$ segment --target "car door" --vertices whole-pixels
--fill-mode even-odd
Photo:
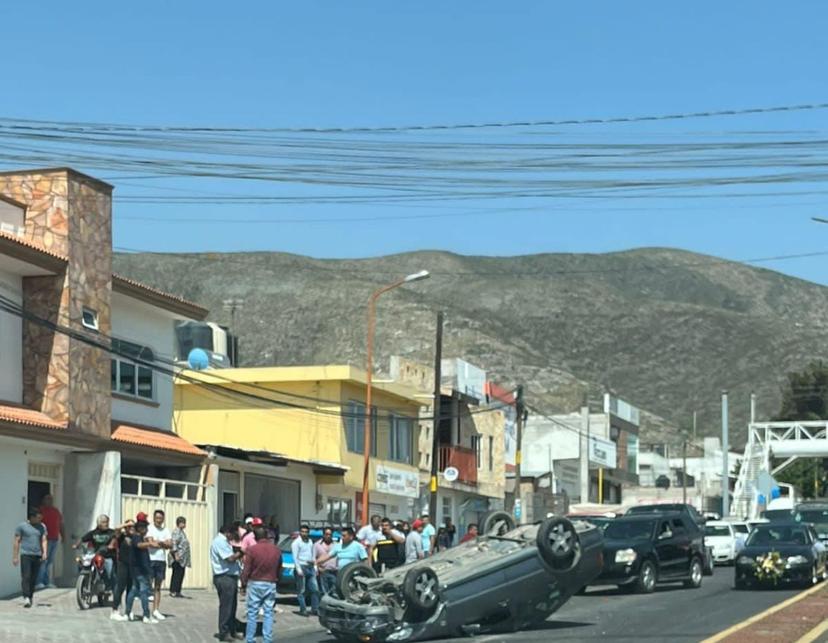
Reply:
[[[673,532],[670,519],[663,519],[659,521],[656,536],[655,549],[659,563],[659,567],[658,574],[661,578],[675,575],[675,568],[678,561],[678,552],[673,537]]]
[[[675,551],[675,564],[671,571],[674,576],[683,576],[689,574],[689,570],[691,557],[691,530],[693,526],[686,523],[690,520],[686,518],[675,518],[671,520],[673,536],[672,540]]]

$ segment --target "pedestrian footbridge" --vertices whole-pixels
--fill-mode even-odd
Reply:
[[[828,457],[828,421],[810,421],[754,423],[749,424],[749,435],[736,484],[730,514],[741,517],[757,518],[762,508],[759,503],[760,490],[756,483],[764,472],[773,476],[783,470],[800,457]],[[782,462],[773,466],[773,462],[782,458]]]

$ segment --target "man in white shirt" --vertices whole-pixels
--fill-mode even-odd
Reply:
[[[164,526],[165,514],[163,510],[157,509],[153,515],[153,523],[148,527],[147,539],[152,545],[149,550],[151,573],[151,580],[154,590],[153,617],[160,621],[166,619],[160,610],[161,592],[166,574],[166,551],[172,547],[172,533]]]
[[[297,595],[301,616],[308,616],[306,598],[306,594],[310,594],[311,604],[311,616],[317,616],[320,598],[317,577],[316,562],[313,550],[313,544],[309,536],[309,525],[300,525],[299,535],[291,544],[291,550],[294,561],[294,573]]]
[[[373,550],[377,543],[382,538],[381,521],[381,516],[377,515],[373,515],[370,519],[370,524],[366,525],[359,529],[356,535],[356,539],[366,547],[369,561],[373,559],[372,556]]]

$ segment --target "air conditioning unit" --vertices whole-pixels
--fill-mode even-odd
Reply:
[[[227,328],[212,322],[183,321],[176,324],[176,358],[179,363],[187,363],[189,352],[198,347],[208,353],[211,367],[226,368],[236,366],[238,357],[238,339],[228,332]]]

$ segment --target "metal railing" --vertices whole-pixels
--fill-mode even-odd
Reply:
[[[477,484],[477,456],[475,451],[469,448],[456,446],[440,446],[438,452],[438,467],[440,472],[444,472],[447,467],[455,467],[459,471],[458,481],[470,484]]]

